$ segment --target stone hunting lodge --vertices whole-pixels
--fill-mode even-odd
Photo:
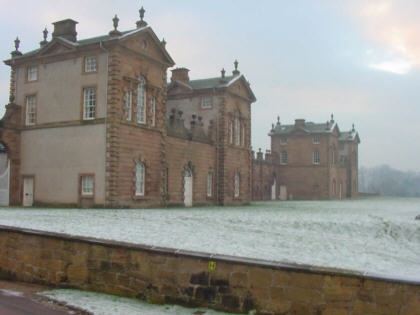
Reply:
[[[223,69],[219,76],[207,79],[191,80],[187,68],[173,68],[171,78],[167,79],[167,70],[175,65],[165,46],[145,20],[143,7],[134,29],[126,31],[118,30],[119,19],[116,15],[113,20],[113,28],[108,34],[81,40],[77,38],[76,21],[69,19],[53,23],[54,29],[50,41],[46,28],[38,48],[25,53],[19,51],[20,41],[16,38],[15,49],[5,64],[11,67],[10,96],[5,115],[0,121],[0,204],[18,206],[51,206],[135,208],[172,206],[235,205],[247,204],[252,200],[327,199],[357,198],[357,166],[359,137],[354,128],[347,132],[341,132],[333,117],[326,122],[318,124],[298,119],[291,125],[282,125],[279,120],[270,128],[271,150],[254,154],[251,148],[251,105],[256,99],[248,81],[238,69],[238,62],[234,62],[234,70],[229,75]]]

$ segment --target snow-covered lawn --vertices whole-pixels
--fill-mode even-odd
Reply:
[[[75,290],[60,289],[58,290],[47,291],[37,294],[45,296],[59,302],[63,302],[71,306],[80,308],[91,312],[96,315],[137,315],[141,314],[148,315],[184,315],[191,314],[216,315],[228,314],[211,310],[194,308],[188,308],[177,306],[168,305],[164,306],[149,304],[138,300],[91,292]]]
[[[349,269],[392,276],[409,277],[413,279],[420,279],[420,221],[413,220],[420,212],[420,199],[383,198],[342,201],[313,201],[259,202],[247,207],[221,207],[132,210],[28,209],[0,209],[0,225],[13,226],[136,243],[263,259]]]

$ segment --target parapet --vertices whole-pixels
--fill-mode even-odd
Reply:
[[[209,129],[207,133],[205,132],[204,125],[202,121],[202,117],[192,113],[189,130],[185,125],[185,120],[183,117],[183,111],[176,111],[176,109],[172,109],[167,122],[167,135],[170,136],[181,138],[191,141],[196,141],[209,143],[213,143],[214,125],[212,119],[209,124]]]

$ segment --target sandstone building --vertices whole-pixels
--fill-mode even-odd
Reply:
[[[296,119],[294,125],[282,125],[279,118],[277,124],[273,124],[269,134],[271,138],[271,149],[264,154],[260,150],[253,162],[252,174],[253,178],[253,200],[329,199],[357,198],[358,194],[358,146],[360,139],[354,127],[349,132],[342,132],[331,114],[331,119],[325,123],[319,123],[307,122],[303,119]]]
[[[248,82],[239,72],[237,62],[231,76],[226,76],[224,69],[219,77],[202,80],[189,80],[187,68],[174,69],[169,87],[167,81],[167,69],[175,64],[165,47],[165,40],[161,41],[144,20],[144,11],[142,7],[135,29],[122,32],[118,30],[118,17],[113,18],[114,28],[108,34],[78,41],[75,21],[70,19],[54,23],[54,31],[49,42],[47,29],[38,49],[25,53],[19,52],[19,40],[15,40],[15,48],[6,64],[11,67],[10,102],[6,107],[6,114],[0,122],[0,168],[3,175],[0,179],[0,202],[4,205],[57,205],[103,207],[159,207],[169,205],[236,205],[249,203],[251,199],[251,166],[250,127],[251,104],[256,101]]]
[[[55,22],[51,41],[45,29],[38,49],[25,53],[19,51],[20,40],[16,38],[14,51],[5,63],[11,68],[10,89],[10,101],[0,122],[0,205],[44,205],[94,207],[147,207],[207,205],[235,205],[248,204],[251,200],[284,199],[325,199],[357,196],[357,145],[360,139],[355,131],[341,133],[333,119],[325,124],[312,124],[299,119],[294,126],[275,125],[270,132],[272,148],[264,157],[261,151],[254,160],[251,148],[251,106],[256,100],[249,83],[240,72],[236,60],[231,76],[223,69],[218,77],[191,81],[187,68],[174,68],[168,81],[167,72],[175,63],[167,51],[165,40],[161,41],[144,20],[143,7],[134,30],[118,31],[119,18],[114,16],[113,29],[106,35],[81,40],[77,38],[76,21],[70,19]]]

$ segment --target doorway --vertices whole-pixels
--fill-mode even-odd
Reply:
[[[287,186],[285,185],[281,185],[280,188],[280,200],[284,200],[283,201],[287,200]]]
[[[34,197],[34,178],[29,176],[23,178],[23,206],[31,206],[33,205]]]
[[[184,172],[184,205],[187,207],[191,207],[193,204],[193,181],[192,172],[190,168],[187,168]]]

